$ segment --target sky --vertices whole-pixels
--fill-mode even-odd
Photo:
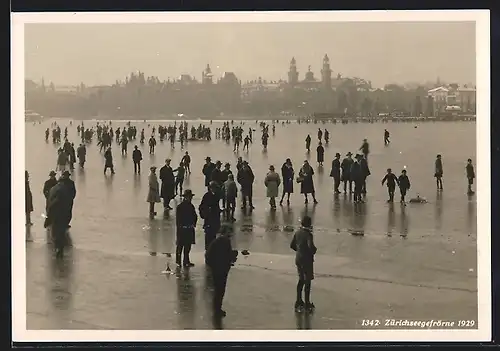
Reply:
[[[74,85],[83,82],[88,86],[113,83],[117,80],[122,80],[133,71],[142,71],[147,76],[158,76],[160,80],[177,78],[182,74],[190,74],[200,80],[202,71],[209,62],[216,78],[226,72],[233,72],[243,81],[261,78],[269,80],[287,79],[290,58],[295,57],[299,72],[299,79],[303,79],[309,65],[319,79],[323,56],[328,53],[334,77],[340,72],[343,76],[359,77],[371,81],[374,87],[382,87],[386,84],[435,81],[439,76],[442,81],[455,82],[461,84],[476,83],[475,22],[296,22],[270,23],[200,23],[114,24],[25,24],[25,77],[39,82],[42,78],[57,85]]]

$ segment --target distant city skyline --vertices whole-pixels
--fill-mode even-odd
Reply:
[[[25,78],[39,81],[44,77],[46,84],[53,82],[57,85],[110,85],[136,71],[144,72],[146,76],[156,76],[161,80],[174,79],[183,74],[188,74],[201,81],[201,72],[209,63],[215,78],[222,76],[223,72],[234,72],[241,81],[257,80],[259,76],[267,80],[286,80],[291,57],[295,57],[302,81],[309,66],[319,80],[323,56],[329,54],[333,78],[339,73],[347,77],[359,77],[371,82],[375,88],[390,84],[423,83],[437,80],[476,85],[475,22],[359,22],[265,23],[173,23],[151,24],[25,24]]]

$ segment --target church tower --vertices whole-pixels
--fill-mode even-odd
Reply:
[[[298,82],[298,78],[299,74],[297,70],[295,57],[293,57],[290,63],[290,68],[288,74],[288,83],[293,86],[295,86]]]
[[[207,66],[203,72],[202,73],[202,84],[204,84],[208,85],[213,83],[213,75],[209,64],[207,64]]]
[[[323,87],[327,89],[331,89],[331,77],[332,71],[330,68],[330,63],[329,58],[327,54],[326,53],[323,59],[323,67],[321,71]]]

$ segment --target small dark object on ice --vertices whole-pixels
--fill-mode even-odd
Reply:
[[[242,255],[246,256],[250,254],[248,250],[244,249],[246,250],[242,250],[241,253]]]

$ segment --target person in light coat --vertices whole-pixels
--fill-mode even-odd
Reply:
[[[157,167],[153,166],[151,167],[150,168],[151,172],[149,176],[149,189],[147,197],[147,201],[149,204],[149,212],[150,218],[152,218],[157,214],[154,210],[155,203],[160,203],[161,201],[159,190],[159,184],[156,172]]]
[[[269,204],[270,204],[272,210],[276,209],[276,202],[275,198],[278,197],[279,187],[281,183],[281,180],[279,174],[275,172],[275,168],[272,164],[269,168],[269,172],[267,174],[265,178],[264,183],[267,189],[267,197],[270,198]]]

